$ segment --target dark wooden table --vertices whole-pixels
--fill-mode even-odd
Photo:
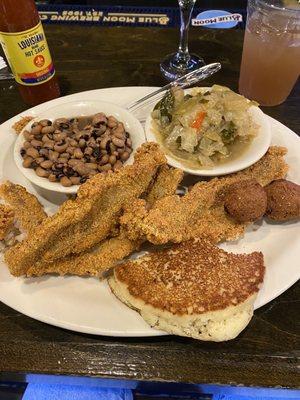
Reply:
[[[20,380],[26,372],[48,374],[62,374],[109,378],[161,381],[266,386],[277,386],[294,388],[300,386],[299,363],[299,325],[299,283],[275,300],[258,310],[246,330],[235,340],[225,343],[208,343],[172,336],[157,338],[126,339],[85,335],[61,329],[38,322],[0,304],[0,369],[3,377],[10,375]],[[159,62],[163,56],[175,50],[177,43],[177,32],[171,29],[72,27],[67,25],[46,27],[46,32],[55,62],[63,93],[68,94],[91,89],[115,86],[146,85],[162,85],[164,82],[159,73]],[[190,48],[203,55],[207,62],[221,61],[223,68],[221,73],[207,81],[207,85],[217,82],[237,89],[240,60],[242,48],[243,32],[237,30],[221,31],[193,29],[190,36]],[[264,111],[299,133],[299,86],[284,104],[271,108]],[[2,122],[27,108],[21,101],[14,84],[10,82],[0,82],[0,121]]]

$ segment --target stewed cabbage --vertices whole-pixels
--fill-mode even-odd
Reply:
[[[204,90],[200,88],[195,88],[186,95],[182,89],[170,90],[155,107],[152,113],[156,131],[160,134],[164,146],[178,157],[193,160],[200,166],[210,167],[231,156],[234,145],[238,143],[248,143],[256,135],[258,127],[253,121],[248,111],[253,103],[225,87],[215,85],[209,90]]]

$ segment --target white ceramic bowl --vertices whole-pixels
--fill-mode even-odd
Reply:
[[[179,168],[189,174],[203,176],[218,176],[236,172],[244,169],[250,166],[256,162],[265,154],[269,147],[271,142],[271,130],[269,121],[265,114],[261,111],[259,107],[251,106],[248,111],[253,119],[253,120],[259,127],[257,134],[245,151],[244,150],[240,157],[236,157],[232,160],[228,160],[226,163],[209,168],[202,168],[196,169],[190,168],[181,163],[181,161],[174,157],[170,156],[170,154],[165,154],[169,165]],[[147,140],[156,142],[158,141],[155,135],[153,127],[153,121],[151,115],[149,115],[146,121],[145,131]],[[204,87],[206,88],[198,88],[199,90],[204,91],[210,90],[211,88]],[[189,89],[184,92],[188,93],[194,89]]]
[[[141,144],[145,142],[145,134],[142,126],[138,120],[127,110],[119,106],[112,103],[94,100],[90,101],[82,100],[84,101],[75,101],[66,103],[50,108],[37,116],[36,118],[28,123],[19,135],[15,143],[14,150],[14,159],[17,166],[23,175],[34,184],[44,189],[51,191],[69,194],[73,194],[77,192],[79,185],[74,185],[70,187],[64,187],[58,182],[50,182],[48,179],[37,176],[34,170],[29,168],[22,167],[23,157],[19,154],[25,139],[23,135],[24,130],[29,130],[33,122],[43,119],[48,119],[52,121],[58,118],[64,117],[69,118],[77,116],[88,116],[99,112],[103,112],[107,115],[112,115],[125,125],[125,129],[129,132],[132,142],[132,146],[133,150],[129,158],[125,164],[132,164],[134,152]]]

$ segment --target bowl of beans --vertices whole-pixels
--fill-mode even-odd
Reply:
[[[14,150],[14,157],[17,166],[25,177],[38,186],[52,191],[66,193],[76,193],[80,185],[93,176],[99,173],[105,173],[118,170],[125,164],[131,164],[133,160],[133,155],[135,151],[145,140],[144,130],[139,121],[128,111],[114,104],[100,101],[90,101],[86,100],[61,104],[44,112],[28,123],[17,138]]]

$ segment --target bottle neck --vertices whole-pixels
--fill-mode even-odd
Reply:
[[[21,32],[37,25],[39,21],[39,16],[34,0],[15,0],[0,0],[0,31],[7,32]]]

